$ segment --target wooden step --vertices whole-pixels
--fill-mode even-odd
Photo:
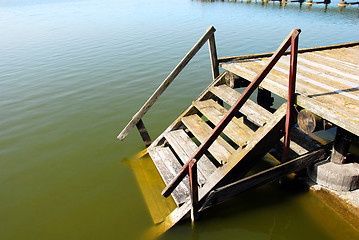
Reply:
[[[186,163],[198,148],[198,147],[185,132],[184,130],[181,129],[172,131],[164,133],[164,136],[168,142],[174,150],[179,158],[181,159],[182,163]],[[215,165],[210,161],[207,156],[203,155],[200,159],[197,164],[199,173],[198,176],[199,180],[199,184],[202,185],[206,182],[206,178],[210,176],[216,169]]]
[[[177,158],[168,147],[149,147],[147,150],[163,180],[166,185],[170,183],[171,181],[177,174],[182,167]],[[172,193],[172,196],[176,204],[179,206],[187,200],[188,200],[190,192],[189,187],[189,181],[187,176],[178,186]]]
[[[173,199],[174,198],[164,198],[161,194],[161,192],[165,186],[165,185],[154,164],[148,155],[139,157],[137,156],[124,162],[129,165],[133,171],[146,203],[154,223],[157,224],[163,221],[177,206]]]
[[[201,143],[205,141],[211,134],[214,130],[197,115],[191,115],[182,118],[182,122]],[[235,150],[232,146],[221,137],[219,136],[217,139],[211,146],[208,150],[212,155],[220,164],[224,164],[230,156]]]
[[[241,147],[245,146],[248,140],[251,136],[253,134],[253,130],[251,129],[241,121],[235,117],[234,117],[228,125],[224,130],[224,133],[236,144]],[[215,125],[217,125],[227,112],[227,110],[212,99],[202,101],[197,101],[193,102],[193,105],[208,119]]]
[[[270,119],[272,115],[270,112],[254,102],[250,100],[247,100],[247,101],[240,110],[240,112],[244,115],[252,122],[258,126],[262,126]],[[219,86],[215,86],[210,88],[209,90],[218,97],[225,102],[231,106],[237,101],[241,95],[240,93],[226,85],[221,85]]]

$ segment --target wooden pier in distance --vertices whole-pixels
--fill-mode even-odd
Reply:
[[[332,157],[339,164],[343,163],[350,144],[350,137],[359,136],[358,122],[359,96],[359,42],[298,50],[298,36],[301,30],[293,30],[279,47],[276,52],[235,57],[217,58],[214,36],[215,29],[211,27],[169,75],[144,105],[134,116],[117,138],[123,140],[135,125],[148,148],[138,157],[148,156],[152,161],[163,181],[165,187],[162,192],[152,178],[147,176],[141,168],[142,163],[133,161],[130,165],[136,170],[136,176],[145,195],[146,202],[156,206],[150,206],[154,222],[158,223],[150,232],[152,237],[162,234],[181,220],[191,215],[192,222],[196,220],[202,211],[226,201],[242,192],[259,186],[304,169],[329,158],[332,149]],[[208,40],[209,45],[213,78],[210,84],[192,103],[163,133],[152,142],[142,120],[144,115],[195,54]],[[301,126],[308,134],[328,125],[337,126],[341,134],[336,139],[333,150],[331,145],[308,137],[304,132],[294,126],[299,110],[306,110],[302,114],[304,120]],[[276,162],[276,166],[254,174],[248,174],[255,164],[264,158]],[[284,103],[273,109],[271,93],[281,97]],[[257,101],[248,99],[259,86]],[[172,196],[173,202],[166,202],[162,196],[166,197]],[[159,211],[158,202],[167,208]],[[219,74],[219,66],[228,71]],[[163,200],[155,200],[160,196]]]
[[[231,0],[231,2],[251,3],[252,2],[262,2],[263,5],[267,4],[269,2],[280,2],[278,3],[284,6],[289,3],[289,4],[294,3],[299,3],[301,7],[303,3],[309,7],[313,5],[318,5],[322,4],[326,6],[327,6],[332,3],[331,0],[257,0]],[[340,9],[347,6],[358,5],[359,3],[359,1],[348,1],[342,0],[337,4]],[[208,1],[212,2],[215,0],[210,0]],[[220,0],[223,1],[225,0]]]

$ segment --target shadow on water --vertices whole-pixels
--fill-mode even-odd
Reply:
[[[258,239],[277,239],[280,237],[295,239],[301,239],[308,234],[299,234],[299,236],[295,236],[294,232],[300,231],[301,227],[306,228],[312,228],[308,221],[304,224],[300,221],[305,218],[305,214],[300,210],[301,206],[294,200],[301,196],[308,194],[308,189],[296,180],[289,180],[279,184],[275,182],[244,193],[223,204],[217,206],[202,213],[199,220],[192,227],[188,220],[183,222],[173,228],[160,239],[179,239],[185,237],[191,237],[191,239],[229,239],[234,236],[240,236],[245,238]],[[325,234],[316,232],[318,239],[325,239]]]
[[[192,227],[189,220],[183,221],[163,235],[160,239],[182,239],[184,238],[197,240],[200,239],[233,239],[234,236],[240,236],[244,239],[344,239],[357,239],[359,232],[343,221],[342,217],[326,205],[312,192],[301,182],[295,178],[290,180],[286,178],[280,183],[274,182],[253,190],[244,193],[223,204],[217,206],[205,211],[200,216],[200,218]]]

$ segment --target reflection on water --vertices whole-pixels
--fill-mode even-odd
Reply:
[[[1,0],[0,5],[0,212],[0,239],[135,239],[153,224],[132,171],[121,159],[129,158],[143,148],[139,135],[134,131],[123,143],[116,140],[118,132],[210,25],[217,28],[216,41],[219,56],[226,56],[274,51],[292,28],[301,28],[300,47],[309,47],[358,40],[358,8],[349,6],[340,12],[335,4],[330,4],[325,12],[322,6],[312,6],[310,10],[297,4],[287,4],[285,8],[276,3],[264,5],[260,2],[248,4],[225,2],[207,2],[183,0],[140,0],[136,1],[112,0],[97,1],[93,0]],[[292,197],[275,184],[276,193],[254,191],[206,214],[199,224],[199,237],[209,239],[241,237],[262,239],[270,237],[276,239],[299,235],[307,237],[300,229],[306,229],[319,238],[327,238],[324,228],[306,211],[301,211],[302,202],[310,204],[310,194],[301,192]],[[150,111],[144,121],[152,137],[158,136],[210,82],[211,77],[208,51],[204,48],[192,61]],[[168,240],[192,236],[191,227],[184,224],[177,227],[163,237]],[[256,199],[258,206],[250,205]]]

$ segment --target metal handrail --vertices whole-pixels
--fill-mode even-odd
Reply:
[[[140,109],[132,118],[126,126],[117,137],[121,141],[125,139],[136,124],[137,126],[144,141],[145,141],[143,134],[149,137],[147,132],[141,119],[147,112],[160,96],[195,55],[208,40],[209,42],[209,49],[210,53],[211,63],[213,78],[214,79],[219,75],[217,54],[215,44],[214,33],[216,30],[212,25],[206,32],[187,54],[173,70],[161,84],[157,89]]]
[[[291,46],[291,54],[289,76],[288,99],[285,132],[285,139],[283,155],[286,160],[288,155],[289,143],[289,131],[292,113],[294,106],[296,71],[298,48],[298,37],[301,31],[300,29],[294,29],[286,38],[273,55],[268,63],[262,71],[251,83],[246,89],[240,97],[214,129],[211,135],[200,145],[196,151],[183,166],[177,175],[165,188],[162,192],[163,197],[168,197],[177,186],[184,178],[188,173],[190,178],[191,191],[192,209],[195,209],[198,204],[198,194],[196,174],[196,163],[203,155],[217,138],[232,119],[249,98],[254,91],[260,84],[287,49]],[[195,217],[196,211],[192,210],[192,221]]]

